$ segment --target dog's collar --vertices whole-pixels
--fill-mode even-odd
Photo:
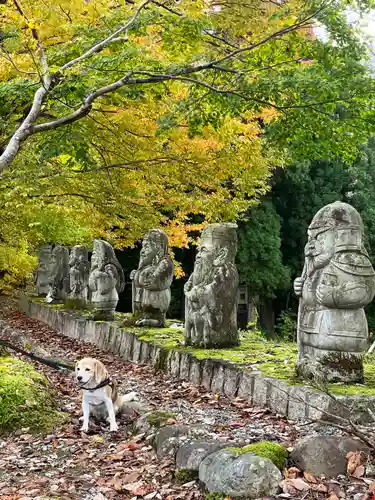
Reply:
[[[113,378],[114,377],[110,376],[102,382],[96,386],[92,388],[88,388],[84,387],[89,381],[82,385],[80,385],[80,388],[84,390],[86,390],[92,392],[96,390],[111,384],[113,382]]]

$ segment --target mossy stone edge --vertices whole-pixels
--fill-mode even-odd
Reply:
[[[49,325],[66,336],[92,343],[102,348],[108,349],[128,361],[150,363],[157,369],[170,372],[174,377],[184,379],[219,394],[241,397],[248,400],[249,405],[266,407],[276,413],[294,419],[318,418],[325,416],[324,411],[330,413],[334,410],[344,416],[328,395],[295,379],[294,374],[294,363],[297,353],[297,345],[266,340],[257,332],[242,332],[241,346],[228,350],[209,350],[189,348],[183,345],[183,331],[170,327],[174,320],[167,320],[167,328],[151,329],[123,326],[124,319],[130,314],[116,313],[116,319],[112,322],[95,322],[76,312],[56,308],[56,304],[51,307],[39,299],[23,297],[20,303],[25,313]],[[328,387],[331,392],[335,392],[340,400],[355,404],[359,396],[375,410],[375,361],[370,357],[365,364],[365,372],[368,383],[364,386],[358,385],[352,386],[332,384]],[[311,405],[320,405],[322,411],[312,408]]]

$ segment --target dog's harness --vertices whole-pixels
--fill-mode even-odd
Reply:
[[[85,388],[84,385],[86,385],[89,381],[84,384],[82,384],[80,385],[80,389],[91,392],[93,392],[96,390],[106,386],[111,386],[113,389],[113,378],[114,377],[110,376],[109,377],[93,388]],[[90,403],[91,406],[95,406],[96,407],[105,404],[105,403],[103,400],[101,403],[95,404],[91,402]]]
[[[108,385],[113,387],[113,378],[114,377],[110,376],[109,377],[93,388],[86,388],[84,387],[89,381],[83,384],[80,384],[80,388],[88,391],[93,392],[98,389],[99,389]]]

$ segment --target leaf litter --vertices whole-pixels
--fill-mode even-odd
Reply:
[[[27,428],[0,438],[0,500],[20,500],[54,498],[65,500],[143,499],[148,500],[192,500],[205,498],[196,480],[180,485],[174,478],[174,468],[171,459],[158,457],[150,444],[150,436],[146,434],[132,435],[132,423],[138,416],[137,412],[119,417],[119,432],[109,434],[106,425],[94,423],[87,434],[80,432],[81,399],[74,380],[67,374],[33,362],[35,367],[45,375],[58,392],[62,410],[69,414],[66,424],[49,435],[32,435]],[[278,441],[292,450],[295,440],[310,432],[306,426],[300,427],[263,409],[250,407],[246,401],[214,394],[175,379],[164,373],[156,373],[151,366],[128,363],[108,351],[102,350],[92,345],[64,337],[46,325],[23,314],[12,300],[3,301],[0,315],[13,329],[22,331],[37,344],[47,350],[50,355],[76,361],[85,356],[97,357],[104,363],[119,384],[120,392],[136,391],[141,401],[152,409],[161,409],[175,412],[176,417],[168,420],[167,424],[199,424],[206,429],[208,437],[214,437],[243,445],[262,440]],[[336,481],[316,477],[307,471],[302,472],[296,466],[285,469],[280,494],[274,498],[310,498],[336,500],[351,498],[355,500],[375,500],[375,481],[361,479],[365,471],[363,458],[354,454],[348,457],[348,476]]]

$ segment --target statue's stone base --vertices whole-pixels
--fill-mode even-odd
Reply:
[[[108,309],[94,308],[91,312],[90,316],[93,321],[113,321],[115,317],[115,310],[113,309]]]
[[[312,359],[308,357],[299,360],[296,364],[296,375],[302,379],[325,383],[339,383],[337,382],[352,384],[357,383],[364,384],[363,354],[353,353],[343,353],[335,351],[324,351],[320,358]]]
[[[201,348],[206,349],[208,348],[213,349],[218,348],[222,348],[239,347],[240,343],[237,331],[233,336],[218,334],[217,339],[211,337],[209,340],[201,338],[197,339],[187,338],[185,336],[185,345],[190,346],[196,348]]]

